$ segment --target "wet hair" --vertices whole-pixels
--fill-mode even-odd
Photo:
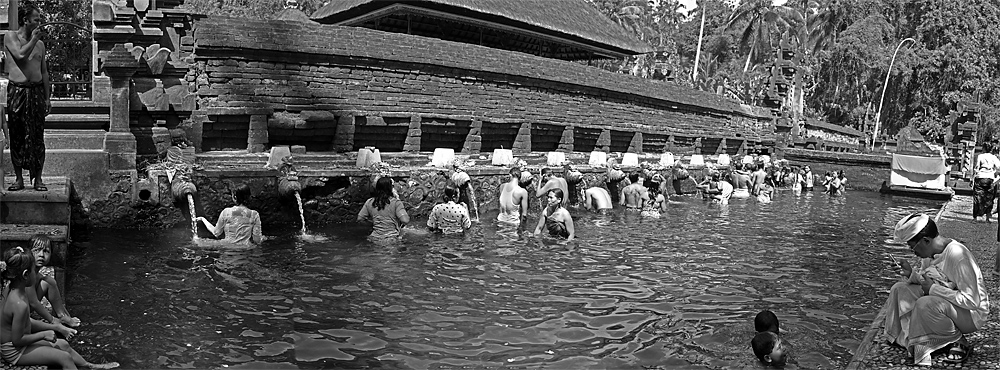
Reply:
[[[246,184],[237,185],[235,189],[233,189],[232,194],[237,205],[245,205],[249,200],[251,195],[251,191],[250,187]]]
[[[30,238],[29,243],[32,251],[40,249],[51,249],[51,239],[47,236],[43,234],[36,234]]]
[[[443,192],[443,197],[444,201],[448,202],[449,201],[457,201],[459,193],[458,189],[452,186],[446,186]]]
[[[549,168],[543,168],[541,171],[541,177],[545,177],[553,174],[553,171]]]
[[[551,193],[554,193],[557,198],[561,200],[564,199],[564,194],[562,190],[557,188],[555,189],[550,190]]]
[[[770,362],[765,357],[770,355],[779,339],[778,335],[769,331],[763,331],[758,333],[757,333],[751,341],[751,347],[754,354],[759,360],[766,363]]]
[[[631,183],[637,183],[640,176],[641,175],[637,172],[633,172],[628,175],[628,178]]]
[[[509,171],[509,175],[513,177],[513,178],[517,178],[519,179],[521,175],[521,169],[517,167],[512,167]]]
[[[6,250],[3,254],[3,261],[6,264],[6,268],[0,272],[0,285],[4,285],[5,281],[16,282],[25,278],[25,271],[34,267],[35,261],[33,254],[25,251],[20,247],[13,247]]]
[[[754,324],[756,332],[760,332],[769,331],[778,334],[779,332],[779,322],[777,317],[772,311],[768,310],[763,310],[757,314],[754,320]]]
[[[27,20],[34,12],[39,12],[40,15],[40,9],[32,3],[25,1],[18,4],[18,26],[24,26]]]
[[[933,239],[939,235],[939,231],[936,223],[933,218],[928,218],[927,224],[925,225],[923,229],[907,242],[921,239],[925,237]],[[906,218],[906,222],[911,219],[920,215],[920,213],[915,213]]]
[[[994,146],[992,143],[988,142],[984,142],[982,145],[982,153],[992,153],[994,148]]]
[[[373,203],[378,210],[382,210],[389,204],[390,200],[393,196],[393,180],[388,177],[380,177],[376,183],[373,197],[374,201]]]

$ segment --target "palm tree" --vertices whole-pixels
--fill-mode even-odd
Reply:
[[[826,0],[819,8],[817,12],[809,16],[807,27],[809,31],[808,37],[809,49],[814,54],[825,48],[829,45],[835,43],[840,32],[847,24],[847,15],[844,6],[837,0]]]
[[[726,24],[726,30],[730,31],[738,27],[742,27],[739,44],[750,48],[743,71],[747,72],[755,55],[761,53],[763,48],[771,49],[774,45],[773,32],[791,28],[788,20],[793,18],[792,9],[785,6],[774,6],[771,0],[750,0],[740,4],[736,9]]]

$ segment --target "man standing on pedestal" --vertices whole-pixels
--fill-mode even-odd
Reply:
[[[45,156],[44,135],[44,121],[50,110],[51,106],[49,97],[51,92],[45,56],[45,46],[41,40],[41,19],[39,10],[30,4],[22,4],[18,10],[18,22],[20,26],[17,31],[7,31],[4,38],[6,65],[9,81],[7,99],[7,122],[10,136],[11,159],[15,174],[15,182],[7,189],[14,192],[25,188],[22,169],[27,169],[34,189],[38,191],[48,191],[41,178]]]

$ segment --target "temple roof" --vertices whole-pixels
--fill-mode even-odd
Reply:
[[[310,17],[319,23],[362,27],[445,39],[528,53],[557,59],[578,60],[593,58],[614,58],[651,52],[651,48],[583,0],[347,0],[333,0]]]

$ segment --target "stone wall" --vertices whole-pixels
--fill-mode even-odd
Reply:
[[[693,152],[713,154],[719,151],[735,154],[746,144],[752,145],[774,137],[771,119],[764,111],[739,104],[718,95],[601,70],[581,64],[436,39],[357,28],[279,21],[251,21],[244,19],[209,17],[194,22],[194,61],[186,79],[196,85],[198,109],[183,126],[199,151],[231,149],[266,150],[270,145],[302,143],[311,151],[349,151],[377,143],[382,151],[428,151],[441,146],[467,152],[489,151],[500,146],[520,151],[543,150],[587,151],[596,150],[617,150]],[[713,139],[712,145],[696,146],[700,138]]]
[[[843,153],[788,148],[783,150],[783,158],[793,165],[809,165],[813,173],[821,179],[826,172],[844,170],[848,179],[848,189],[853,190],[879,191],[883,181],[889,181],[891,161],[891,155],[878,155]],[[817,186],[822,184],[817,182]]]

